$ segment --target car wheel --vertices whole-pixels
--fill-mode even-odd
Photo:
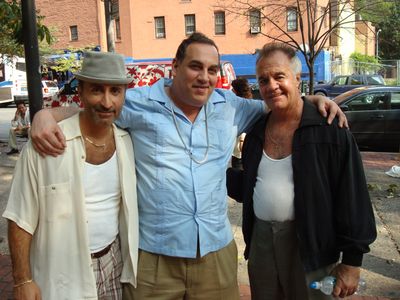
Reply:
[[[324,92],[318,91],[319,92],[315,92],[314,95],[327,96]]]

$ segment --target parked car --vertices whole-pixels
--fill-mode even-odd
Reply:
[[[346,114],[350,127],[350,129],[355,138],[360,150],[365,150],[395,152],[399,152],[400,138],[400,87],[384,86],[379,87],[375,86],[373,87],[364,87],[356,88],[340,95],[333,99]]]
[[[57,82],[49,80],[43,80],[41,81],[42,85],[42,89],[43,97],[48,97],[52,95],[57,93],[59,90],[59,88]]]
[[[359,74],[354,75],[335,76],[329,83],[325,84],[319,84],[315,85],[314,90],[314,94],[319,95],[323,95],[332,98],[337,96],[343,93],[353,89],[361,86],[378,85],[385,85],[384,78],[383,80],[382,76],[377,74],[373,75]]]
[[[132,88],[149,85],[150,86],[161,78],[172,78],[172,61],[168,60],[169,61],[149,61],[126,64],[127,75],[132,78],[132,82],[128,84],[128,88]],[[70,81],[61,88],[59,92],[53,95],[43,98],[43,107],[70,106],[68,105],[82,106],[77,91],[78,81],[74,76]],[[236,77],[234,69],[231,63],[227,61],[222,61],[220,65],[220,70],[218,73],[218,80],[216,86],[218,88],[231,89],[231,83]]]

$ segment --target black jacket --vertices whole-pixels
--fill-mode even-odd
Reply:
[[[299,127],[295,132],[293,139],[292,161],[295,197],[294,197],[296,229],[299,242],[300,252],[305,270],[310,271],[337,262],[342,252],[342,263],[354,266],[361,266],[363,254],[369,252],[369,245],[376,239],[376,232],[375,221],[367,186],[361,158],[356,144],[349,130],[338,128],[336,119],[331,127],[310,102],[304,101],[303,112]],[[243,171],[232,169],[228,169],[227,187],[229,196],[243,203],[243,233],[246,246],[244,258],[248,258],[255,215],[253,209],[253,191],[255,186],[258,166],[262,155],[264,140],[264,132],[268,115],[262,117],[255,125],[252,131],[246,135],[242,153]]]

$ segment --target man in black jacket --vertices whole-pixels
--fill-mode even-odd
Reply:
[[[342,297],[350,296],[357,290],[363,254],[369,251],[369,245],[377,238],[373,211],[368,192],[361,158],[356,144],[349,130],[339,128],[336,122],[330,126],[308,101],[302,98],[299,91],[301,65],[293,49],[283,44],[266,44],[259,54],[256,71],[261,95],[271,111],[266,117],[262,117],[246,137],[242,156],[244,171],[228,169],[228,190],[231,197],[243,203],[243,233],[246,244],[245,257],[249,259],[248,266],[252,299],[333,299],[307,287],[310,282],[331,274],[337,278],[332,295]]]

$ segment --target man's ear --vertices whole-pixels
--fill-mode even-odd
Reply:
[[[176,70],[178,66],[178,62],[176,58],[174,58],[172,62],[172,74],[174,78],[176,75]]]
[[[297,76],[296,77],[297,85],[300,91],[301,89],[301,74],[299,73],[295,75]]]

